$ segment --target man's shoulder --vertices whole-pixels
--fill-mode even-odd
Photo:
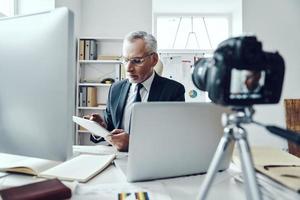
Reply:
[[[126,78],[125,80],[117,81],[112,84],[111,88],[114,89],[119,89],[126,85],[128,82],[128,81]]]
[[[165,85],[177,87],[183,87],[184,89],[184,86],[180,83],[177,81],[164,77],[157,75],[157,80],[165,84]]]

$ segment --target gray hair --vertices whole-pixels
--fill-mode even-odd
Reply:
[[[127,34],[124,39],[124,45],[126,41],[127,41],[131,43],[135,41],[137,39],[143,39],[146,44],[146,48],[148,52],[148,53],[157,52],[157,41],[155,37],[151,34],[148,33],[144,31],[135,31]]]

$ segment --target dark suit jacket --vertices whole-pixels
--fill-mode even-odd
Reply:
[[[130,82],[126,79],[127,80],[120,81],[115,83],[111,86],[108,98],[107,108],[105,112],[105,120],[107,124],[107,129],[111,131],[116,128],[120,128],[123,116],[123,114],[127,99],[130,87]],[[155,73],[155,74],[149,93],[148,102],[159,101],[186,101],[184,96],[185,90],[183,85],[173,80],[168,79],[160,76]]]
[[[104,115],[108,130],[111,131],[116,128],[121,128],[121,124],[126,103],[131,83],[127,79],[122,81],[116,82],[111,86],[108,97],[107,103],[107,107],[105,111]],[[155,73],[155,74],[150,90],[148,98],[148,102],[159,101],[185,101],[184,92],[185,94],[185,89],[183,85],[173,80],[165,78],[160,76]],[[94,142],[100,142],[92,137],[90,139]]]

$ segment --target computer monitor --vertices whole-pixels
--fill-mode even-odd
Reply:
[[[66,160],[72,153],[72,149],[74,130],[74,125],[72,121],[72,117],[75,112],[75,48],[74,25],[73,14],[66,8],[59,8],[51,11],[28,15],[0,19],[0,152],[38,157],[54,160]]]

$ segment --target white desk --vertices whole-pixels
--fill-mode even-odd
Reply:
[[[147,184],[152,185],[158,184],[162,186],[167,194],[171,199],[178,200],[195,200],[201,184],[205,176],[206,175],[198,175],[196,176],[189,176],[177,178],[165,179],[158,180],[149,182],[142,182],[147,185]],[[229,199],[236,200],[246,199],[244,191],[243,186],[238,183],[234,181],[233,177],[237,172],[232,165],[227,171],[219,173],[214,181],[213,186],[210,190],[208,197],[208,199]],[[84,185],[108,184],[119,183],[127,183],[126,178],[122,172],[117,168],[113,164],[104,171],[92,179]],[[23,175],[12,174],[5,177],[0,178],[0,187],[15,186],[26,184],[38,181],[39,179],[31,176]],[[76,199],[76,196],[73,197]]]
[[[169,179],[165,179],[154,181],[157,182],[161,182],[169,196],[174,200],[195,200],[201,184],[203,180],[205,175],[199,175],[197,176],[192,176],[176,178]],[[218,174],[209,192],[208,199],[224,199],[239,200],[246,199],[243,188],[243,186],[235,182],[232,177],[235,173],[233,169],[228,169],[230,170]],[[118,170],[115,166],[112,165],[103,172],[88,182],[87,185],[99,184],[112,183],[127,183],[126,179],[122,172]],[[6,177],[0,178],[1,187],[6,186],[14,186],[21,185],[33,182],[40,180],[31,176],[21,175],[17,175],[13,174]]]

